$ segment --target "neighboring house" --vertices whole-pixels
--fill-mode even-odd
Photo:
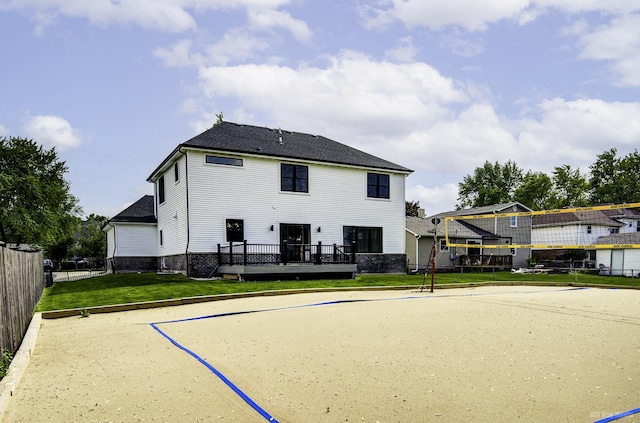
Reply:
[[[533,217],[532,232],[532,245],[589,245],[596,244],[600,238],[619,233],[636,233],[639,229],[640,214],[636,210],[628,209],[612,209],[608,210],[591,210],[539,215]],[[566,250],[548,250],[537,248],[534,252],[534,257],[552,259],[561,254]],[[592,260],[596,259],[594,249],[587,249],[588,255],[587,259]]]
[[[631,247],[634,243],[636,247],[640,242],[640,232],[636,231],[635,232],[617,233],[601,237],[594,243],[598,244],[609,245],[613,248],[596,249],[596,263],[602,269],[601,274],[632,276],[640,277],[640,249]]]
[[[434,240],[435,219],[439,219],[436,236],[436,269],[447,270],[462,266],[493,266],[509,268],[527,267],[531,249],[511,249],[508,245],[515,244],[527,245],[531,243],[531,216],[516,216],[500,217],[500,214],[527,212],[532,210],[517,202],[489,206],[451,211],[425,217],[406,217],[406,238],[408,266],[414,272],[427,269],[430,265]],[[445,218],[450,216],[481,215],[494,214],[496,218],[490,219],[455,220],[450,223],[448,236],[450,244],[479,244],[478,248],[468,247],[447,247],[445,237]],[[505,248],[482,248],[482,244],[499,245],[505,244]]]
[[[107,249],[106,266],[108,271],[114,272],[155,271],[157,267],[156,259],[157,255],[157,224],[154,206],[154,196],[146,195],[112,218],[107,221],[103,228],[107,239]]]
[[[406,263],[404,230],[405,196],[405,178],[413,171],[321,136],[254,126],[223,122],[177,146],[147,178],[155,187],[155,214],[157,218],[156,249],[159,270],[178,271],[194,277],[207,277],[216,274],[293,273],[316,272],[404,272]]]

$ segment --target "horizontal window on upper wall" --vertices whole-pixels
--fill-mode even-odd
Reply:
[[[241,167],[243,166],[243,159],[239,158],[228,157],[220,156],[206,155],[205,158],[206,163],[211,164],[225,165]]]

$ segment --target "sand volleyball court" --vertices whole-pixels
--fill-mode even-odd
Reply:
[[[42,321],[32,358],[5,411],[4,422],[282,422],[481,422],[514,421],[594,422],[640,407],[640,290],[526,286],[484,286],[475,288],[441,289],[433,293],[412,291],[340,292],[247,298],[172,307]],[[640,420],[640,413],[615,420],[626,423]]]

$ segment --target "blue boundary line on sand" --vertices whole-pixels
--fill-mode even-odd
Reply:
[[[634,409],[617,414],[600,420],[595,421],[594,423],[606,423],[614,421],[624,417],[632,415],[640,412],[640,408],[635,408],[637,409]]]
[[[300,305],[264,309],[230,312],[173,320],[151,323],[150,326],[177,347],[190,355],[202,364],[213,373],[258,413],[269,422],[280,423],[254,401],[222,373],[193,351],[182,345],[157,326],[162,324],[177,323],[248,314],[322,306],[330,305],[398,300],[424,299],[458,297],[469,297],[482,296],[501,295],[503,294],[487,293],[481,294],[473,293],[462,295],[451,294],[447,295],[431,295],[409,296],[379,299],[362,299],[338,300]],[[606,423],[640,412],[640,408],[621,413],[595,422],[593,423]],[[571,287],[559,290],[553,290],[554,292],[561,291],[571,291],[592,289],[587,287]],[[524,294],[543,292],[548,291],[527,291],[518,293]]]

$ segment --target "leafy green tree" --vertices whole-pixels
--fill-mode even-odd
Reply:
[[[101,229],[107,221],[107,218],[99,215],[90,214],[87,219],[80,224],[79,237],[75,251],[75,256],[86,257],[91,257],[102,258],[106,256],[106,251],[105,236]]]
[[[8,244],[35,244],[45,248],[56,245],[61,239],[67,238],[74,228],[78,221],[79,210],[76,199],[70,192],[69,184],[63,177],[68,170],[64,162],[60,161],[54,148],[47,150],[32,140],[18,137],[0,137],[0,210],[0,240]]]
[[[482,167],[477,167],[474,171],[473,175],[467,175],[459,185],[459,203],[456,208],[479,207],[508,202],[512,201],[516,191],[523,181],[523,172],[514,161],[509,160],[503,166],[496,161],[494,165],[486,161]]]
[[[554,186],[553,198],[549,201],[548,208],[555,209],[566,207],[580,207],[588,205],[588,195],[589,183],[586,176],[581,174],[580,169],[572,169],[570,165],[562,165],[554,169],[552,178]]]
[[[624,157],[616,157],[617,151],[614,147],[599,155],[595,163],[590,166],[591,176],[589,183],[590,193],[590,200],[592,204],[612,203],[615,204],[640,202],[640,155],[637,150]]]
[[[553,181],[546,173],[528,171],[525,175],[522,183],[515,191],[513,199],[534,210],[543,210],[549,208],[550,201],[553,197]]]
[[[420,207],[419,201],[405,201],[405,213],[407,217],[418,217],[418,215]]]

